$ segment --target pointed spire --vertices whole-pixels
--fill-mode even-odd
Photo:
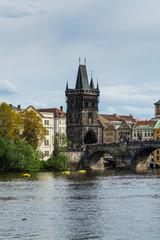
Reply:
[[[66,86],[66,90],[68,90],[68,80],[67,78]]]
[[[92,78],[91,77],[90,86],[91,89],[95,89],[94,83]]]
[[[95,90],[99,90],[98,77],[97,80],[97,89]]]
[[[95,89],[94,83],[93,80],[93,74],[91,70],[91,76],[90,87],[91,89]]]

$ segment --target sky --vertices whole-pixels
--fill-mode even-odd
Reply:
[[[15,106],[21,105],[22,109],[32,105],[36,108],[58,108],[62,105],[66,112],[65,94],[66,82],[68,81],[69,88],[75,88],[77,74],[80,56],[82,65],[83,64],[86,57],[87,74],[90,81],[92,71],[95,86],[98,80],[100,91],[99,114],[110,114],[127,115],[132,114],[134,118],[150,120],[154,115],[154,103],[160,99],[160,13],[159,15],[160,4],[160,0],[79,0],[81,1],[70,0],[0,0],[0,103],[4,101]]]

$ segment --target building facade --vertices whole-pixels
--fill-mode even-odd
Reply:
[[[49,112],[40,112],[36,110],[33,106],[29,106],[27,109],[27,110],[31,110],[35,111],[38,116],[42,119],[43,124],[46,129],[46,134],[44,142],[38,147],[37,151],[41,151],[44,155],[43,161],[44,160],[48,160],[48,159],[53,153],[53,147],[54,129],[54,114]]]
[[[99,120],[102,126],[103,136],[103,143],[108,143],[124,141],[129,141],[132,139],[131,128],[132,124],[136,121],[135,120],[132,115],[126,116],[122,116],[114,114],[111,115],[107,114],[99,114]]]
[[[142,139],[140,140],[145,140],[154,139],[154,128],[156,124],[156,121],[151,121],[143,120],[139,120],[141,121],[136,121],[136,123],[134,125],[132,129],[132,140],[137,140],[135,141]]]
[[[67,135],[68,139],[72,142],[72,145],[77,147],[85,144],[98,143],[98,127],[99,129],[98,114],[99,93],[98,82],[95,89],[92,77],[89,85],[88,79],[86,65],[79,65],[79,66],[76,83],[75,89],[68,88],[68,84],[67,82],[65,94],[66,95],[67,111],[67,119],[66,123],[67,129]]]
[[[56,108],[52,108],[38,109],[39,112],[42,113],[40,112],[47,113],[52,113],[54,116],[54,134],[58,133],[63,134],[67,135],[66,134],[66,114],[63,110],[63,108],[64,107],[60,106],[60,109]]]

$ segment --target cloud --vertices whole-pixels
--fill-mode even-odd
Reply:
[[[106,87],[102,87],[100,92],[101,98],[101,103],[99,104],[105,105],[106,103],[105,109],[103,106],[103,113],[107,113],[111,114],[115,113],[122,114],[132,114],[137,118],[142,118],[142,119],[154,117],[154,102],[156,102],[159,98],[159,91],[154,87],[150,87],[152,86],[150,85],[155,86],[156,82],[152,82],[152,84],[144,83],[145,84],[140,84],[136,86],[128,85],[122,85]]]
[[[99,90],[101,90],[101,97],[104,101],[104,99],[108,99],[109,102],[116,102],[123,103],[127,102],[134,103],[138,101],[143,101],[148,99],[148,95],[142,94],[139,88],[134,86],[128,85],[120,85],[118,86],[103,87]]]
[[[29,107],[31,105],[34,107],[38,109],[39,108],[46,108],[47,107],[45,103],[35,101],[31,100],[29,100],[25,103],[27,103]]]
[[[4,79],[0,80],[0,94],[3,95],[10,95],[16,93],[17,91],[16,87],[9,81],[7,79]]]
[[[31,12],[25,10],[12,7],[4,7],[6,6],[0,8],[0,17],[11,18],[20,18],[32,15]]]
[[[150,107],[146,107],[130,106],[123,106],[124,112],[126,109],[128,113],[129,112],[136,118],[140,117],[139,116],[143,119],[146,119],[147,117],[147,115],[151,115],[153,118],[154,116],[153,117],[154,109],[153,107],[148,108]]]

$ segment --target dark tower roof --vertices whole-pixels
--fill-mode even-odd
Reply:
[[[94,83],[92,78],[91,77],[90,86],[91,89],[95,89]]]
[[[86,65],[79,65],[78,73],[77,76],[76,85],[75,89],[78,90],[90,90],[90,87],[88,82],[88,78],[87,74]]]
[[[68,90],[68,81],[66,84],[66,90]]]
[[[99,92],[99,85],[97,81],[97,89]]]

